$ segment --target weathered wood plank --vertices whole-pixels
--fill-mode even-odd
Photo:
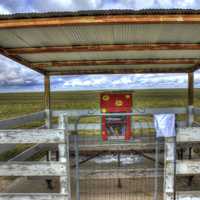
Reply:
[[[0,120],[0,129],[7,129],[20,126],[30,123],[34,122],[32,121],[37,121],[45,119],[45,113],[46,112],[43,111],[35,113],[22,116],[14,118],[4,120]]]
[[[59,160],[60,162],[64,162],[66,163],[65,168],[66,168],[66,172],[65,175],[61,176],[60,179],[60,193],[63,194],[68,193],[71,200],[71,194],[70,177],[70,171],[69,163],[70,165],[69,158],[69,137],[67,133],[65,135],[65,142],[64,144],[60,144],[58,145],[59,153]],[[61,130],[66,131],[67,129],[68,124],[67,117],[63,116],[65,115],[60,115],[59,118],[59,129],[63,129]]]
[[[176,199],[179,200],[199,200],[200,198],[200,191],[177,191],[176,194]]]
[[[183,128],[178,128],[177,131],[177,142],[200,142],[200,127],[187,127]]]
[[[17,162],[11,161],[13,162],[0,162],[0,176],[62,176],[66,174],[66,162],[60,163],[62,162],[21,162]]]
[[[177,160],[176,163],[176,174],[179,175],[195,175],[200,174],[200,160]]]
[[[183,114],[187,113],[187,108],[185,107],[170,107],[168,108],[141,108],[141,110],[136,109],[138,110],[133,109],[133,112],[128,114],[137,115],[146,115],[159,114],[170,113]],[[100,110],[90,109],[85,109],[83,110],[56,110],[52,111],[52,115],[55,117],[60,115],[63,114],[71,117],[74,116],[74,117],[82,115],[89,115],[87,116],[96,115],[101,115]]]
[[[45,75],[44,78],[44,84],[45,88],[44,95],[45,111],[45,123],[47,128],[51,128],[51,100],[50,96],[51,98],[50,93],[50,77],[49,75]]]
[[[29,194],[21,193],[0,193],[0,200],[69,200],[68,195],[59,194],[55,193],[27,193]]]
[[[50,143],[54,144],[63,143],[65,142],[65,135],[63,130],[53,129],[20,129],[22,130],[16,129],[18,130],[0,130],[0,144],[6,144],[4,143],[10,144],[25,143],[23,144],[34,143]]]
[[[173,137],[168,137],[170,138],[165,138],[165,144],[164,161],[164,200],[173,200],[174,198],[175,178],[174,180],[175,174],[175,138]]]
[[[115,169],[93,170],[80,170],[80,177],[81,181],[83,179],[116,179],[120,178],[121,179],[140,178],[144,177],[145,178],[154,178],[155,176],[155,169],[142,169],[128,168],[130,169],[125,168],[127,169]],[[158,169],[158,174],[157,174],[160,178],[163,174],[163,170],[162,169]]]
[[[69,182],[68,179],[67,164],[65,166],[65,172],[66,170],[65,175],[64,173],[62,177],[60,177],[60,193],[62,194],[68,192],[68,187],[69,189],[68,182]],[[60,144],[58,145],[59,151],[59,160],[60,162],[64,162],[67,163],[67,156],[66,149],[66,145],[64,144]]]

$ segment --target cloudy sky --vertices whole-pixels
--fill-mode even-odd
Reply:
[[[0,0],[0,14],[7,14],[21,12],[37,12],[60,11],[90,10],[99,9],[133,9],[158,8],[185,8],[200,9],[200,0]],[[167,76],[163,74],[155,75],[150,74],[148,75],[115,75],[111,76],[99,75],[91,75],[66,77],[55,77],[51,79],[54,90],[61,90],[104,89],[115,89],[119,88],[123,89],[148,88],[152,88],[187,87],[187,75],[182,75],[170,74]],[[18,64],[0,55],[0,92],[33,91],[39,91],[43,90],[43,81],[41,75]],[[200,88],[200,76],[198,72],[195,75],[195,86]]]

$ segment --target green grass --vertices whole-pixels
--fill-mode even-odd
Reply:
[[[187,106],[187,89],[155,89],[153,90],[135,90],[133,93],[133,107],[137,109],[147,108],[166,107]],[[0,119],[5,119],[22,115],[39,111],[44,110],[43,93],[2,93],[0,96]],[[51,94],[52,104],[52,109],[99,109],[99,92],[54,92]],[[195,105],[200,107],[200,89],[195,89]],[[99,118],[91,118],[89,119],[84,119],[83,122],[100,122]],[[39,121],[31,125],[25,127],[34,127],[40,125]],[[134,119],[142,121],[144,117],[138,117]],[[145,120],[150,121],[151,119],[146,117]],[[71,118],[70,121],[74,121],[76,119]],[[184,118],[183,116],[178,118]]]
[[[135,90],[133,93],[133,108],[145,108],[168,107],[172,107],[187,106],[187,89],[153,89],[151,90]],[[39,111],[44,110],[43,93],[0,93],[0,119],[5,119],[18,116],[35,112]],[[99,109],[99,92],[54,92],[51,94],[52,104],[52,109]],[[0,156],[0,161],[8,159],[16,155],[26,149],[29,146],[23,145],[18,145],[17,148],[12,150],[5,153]],[[200,106],[200,89],[195,89],[195,97],[194,106]],[[140,122],[145,121],[147,122],[152,121],[152,117],[146,117],[142,116],[140,117],[133,117],[135,121]],[[97,116],[93,118],[87,118],[82,120],[82,122],[100,122],[100,120]],[[42,122],[35,122],[23,127],[24,128],[31,128],[42,125]],[[186,117],[183,115],[178,116],[178,120],[182,120]],[[38,154],[34,160],[46,153],[42,152],[39,156]],[[94,131],[89,135],[100,133]],[[75,119],[71,118],[70,120],[72,123]]]
[[[4,119],[21,115],[39,111],[44,109],[43,94],[44,93],[0,93],[0,119]],[[187,89],[165,89],[163,90],[159,89],[153,90],[135,90],[133,93],[133,107],[137,108],[154,107],[166,107],[187,106]],[[52,109],[99,109],[99,92],[53,92],[51,96],[52,102]],[[200,107],[200,89],[195,89],[195,105]]]
[[[14,148],[1,154],[0,157],[0,161],[6,161],[14,157],[20,153],[24,151],[28,148],[32,146],[31,145],[23,144],[24,145],[20,144],[18,144],[17,143],[16,148]]]
[[[141,110],[144,108],[169,107],[184,106],[188,105],[187,104],[187,89],[153,89],[151,90],[135,90],[133,93],[133,107]],[[44,109],[43,93],[0,93],[0,119],[5,119],[18,116],[35,112],[40,111]],[[51,96],[52,102],[52,109],[99,109],[99,92],[52,92]],[[195,89],[195,105],[200,107],[200,89]],[[91,123],[96,122],[100,122],[100,120],[97,116],[96,118],[86,118],[81,121]],[[149,117],[144,117],[140,116],[133,119],[136,121],[150,121],[153,120]],[[22,127],[25,128],[29,128],[39,126],[43,123],[39,122],[34,122],[33,124]],[[182,116],[178,116],[178,120],[186,118],[183,115]],[[76,120],[73,118],[69,118],[70,122],[74,122]]]

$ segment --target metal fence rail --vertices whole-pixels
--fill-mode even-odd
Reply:
[[[70,137],[70,150],[74,149],[75,153],[71,152],[71,160],[77,168],[71,169],[71,183],[73,190],[72,194],[76,200],[90,200],[103,199],[107,200],[116,199],[120,200],[125,199],[137,200],[152,199],[155,192],[157,193],[156,197],[162,198],[163,186],[163,163],[163,152],[155,152],[155,145],[154,134],[151,138],[145,137],[143,138],[143,142],[141,142],[142,137],[137,137],[140,141],[133,139],[129,141],[122,140],[113,140],[103,141],[97,136],[84,137],[79,135],[78,130],[80,119],[93,117],[89,114],[83,116],[79,116],[75,124],[75,131],[76,135]],[[159,168],[155,169],[156,153],[159,153],[158,158]],[[145,148],[144,145],[151,145],[151,148],[146,149],[144,153]],[[154,178],[158,182],[156,191]],[[163,146],[162,140],[158,145]],[[156,174],[155,170],[158,170]]]

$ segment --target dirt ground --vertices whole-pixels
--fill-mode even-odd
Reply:
[[[81,200],[137,200],[144,200],[142,199],[148,200],[152,199],[152,186],[148,187],[144,184],[142,188],[141,185],[141,179],[138,183],[138,181],[129,181],[125,180],[121,180],[121,184],[122,186],[120,189],[118,186],[117,180],[109,180],[99,181],[95,180],[89,181],[82,181],[81,184]],[[49,190],[47,187],[46,181],[43,179],[34,179],[21,178],[17,180],[16,180],[6,189],[2,190],[2,192],[15,193],[36,193],[34,192],[43,193],[47,193],[45,192],[52,193],[59,192],[59,183],[57,178],[56,177],[53,181],[54,190]],[[73,180],[72,183],[72,200],[75,200],[75,185]],[[133,183],[134,185],[136,187],[133,187]],[[131,188],[130,186],[131,183]]]
[[[81,200],[148,200],[153,199],[154,181],[153,179],[139,178],[141,179],[135,178],[137,179],[121,179],[121,188],[118,187],[118,179],[108,180],[110,179],[104,180],[85,180],[80,182],[80,194]],[[52,190],[48,189],[45,179],[31,178],[19,178],[13,181],[1,179],[0,182],[0,186],[1,192],[15,193],[55,193],[59,192],[59,182],[58,178],[53,178],[53,185],[54,189]],[[188,178],[184,177],[180,177],[177,181],[177,190],[199,190],[200,186],[200,177],[193,178],[192,185],[188,187]],[[75,191],[75,180],[71,181],[72,196],[72,200],[76,200]],[[162,200],[162,183],[160,182],[159,196],[159,200]]]
[[[0,177],[0,192],[1,192],[5,191],[8,187],[8,186],[12,184],[13,180],[11,179],[7,179],[3,177]]]

